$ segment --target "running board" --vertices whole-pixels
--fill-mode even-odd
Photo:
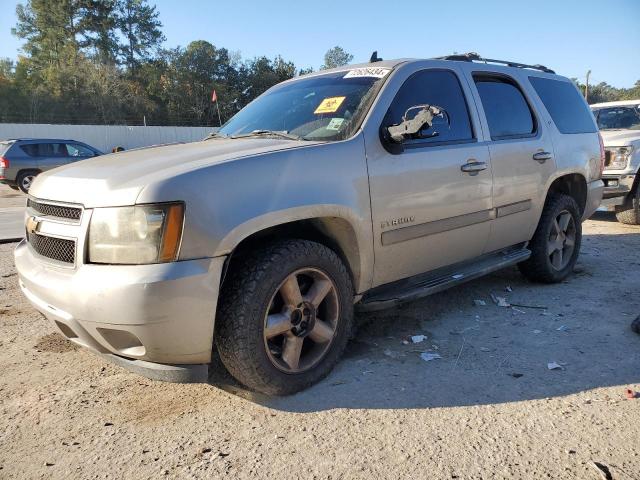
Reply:
[[[374,288],[364,296],[362,300],[355,306],[358,311],[376,311],[396,306],[403,303],[413,301],[480,277],[526,260],[530,257],[531,253],[528,249],[519,247],[482,256],[470,262],[466,262],[412,277]]]

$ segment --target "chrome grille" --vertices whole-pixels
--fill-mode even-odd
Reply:
[[[28,241],[32,248],[41,256],[65,263],[74,264],[75,260],[76,242],[72,240],[63,239],[41,235],[37,233],[28,233]]]
[[[60,205],[44,203],[29,198],[27,201],[27,207],[42,215],[55,217],[77,221],[81,219],[82,209],[77,207],[71,207]]]

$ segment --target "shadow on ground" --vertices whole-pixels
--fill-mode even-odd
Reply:
[[[253,394],[243,389],[219,366],[212,369],[211,384],[268,407],[294,412],[310,412],[338,408],[371,409],[421,408],[483,405],[568,395],[606,386],[620,386],[621,397],[627,385],[640,383],[640,336],[632,332],[629,325],[640,312],[640,259],[636,256],[640,246],[640,228],[613,236],[596,232],[585,235],[580,259],[575,273],[564,283],[553,285],[533,284],[524,279],[514,267],[396,309],[357,316],[359,327],[343,358],[326,379],[314,387],[293,396],[276,398]],[[498,307],[491,300],[491,293],[504,297],[515,306],[511,308]],[[401,341],[416,333],[428,336],[425,342],[405,345]],[[443,358],[426,362],[419,357],[421,352],[439,353]],[[597,222],[610,221],[611,214],[598,212]],[[563,369],[548,370],[549,362],[557,362]],[[473,300],[484,300],[487,306],[476,306]]]

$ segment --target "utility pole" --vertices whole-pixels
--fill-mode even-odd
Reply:
[[[585,99],[587,102],[588,104],[589,83],[590,73],[591,75],[591,70],[588,70],[586,74],[585,94]]]

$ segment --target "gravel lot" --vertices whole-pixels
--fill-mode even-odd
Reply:
[[[544,286],[528,283],[512,268],[395,310],[359,316],[360,329],[346,356],[327,379],[304,393],[284,398],[267,398],[244,391],[219,368],[212,372],[209,384],[177,385],[151,381],[110,365],[59,337],[20,294],[12,256],[13,243],[0,246],[0,478],[246,478],[384,478],[483,479],[522,478],[603,479],[593,462],[606,466],[614,479],[640,479],[640,399],[626,400],[625,389],[640,390],[640,336],[632,333],[628,325],[640,312],[640,228],[618,224],[610,214],[599,213],[585,225],[583,249],[575,275],[560,285]],[[491,292],[513,303],[548,308],[500,308],[491,301]],[[429,337],[421,343],[404,345],[402,340],[413,333]],[[443,358],[426,362],[419,357],[421,352],[438,352]],[[556,361],[563,369],[548,370],[547,363]],[[474,305],[475,300],[485,300],[486,306]]]

